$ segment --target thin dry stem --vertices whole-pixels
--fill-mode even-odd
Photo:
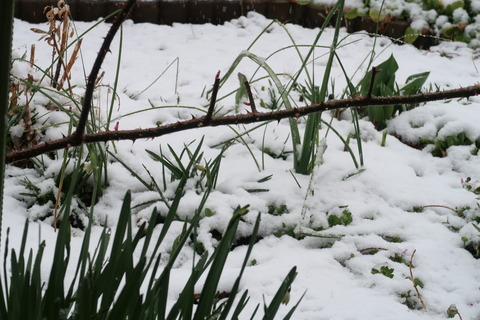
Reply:
[[[376,76],[378,72],[381,72],[381,70],[376,70],[378,69],[374,66],[371,71],[371,79],[367,95],[367,99],[371,98],[372,93]]]
[[[425,208],[442,208],[450,210],[457,214],[459,213],[458,211],[453,208],[443,205],[426,205],[422,207]]]
[[[248,96],[251,109],[252,113],[256,114],[259,111],[257,111],[255,103],[252,92],[250,85],[247,80],[244,83]]]
[[[425,304],[419,291],[416,282],[415,284],[415,279],[414,277],[412,267],[413,269],[413,259],[416,252],[416,250],[414,250],[410,259],[409,266],[410,275],[413,286],[422,305],[425,310],[428,311],[428,310]]]
[[[70,77],[70,73],[73,66],[76,60],[83,39],[79,39],[79,41],[77,42],[67,65],[60,81],[58,84],[57,91],[61,89],[66,79],[67,81],[68,79],[70,91],[71,90]]]
[[[35,59],[35,44],[32,44],[31,47],[30,58],[29,63],[30,61],[30,66],[33,67]]]

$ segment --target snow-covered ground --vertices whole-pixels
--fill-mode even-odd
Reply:
[[[250,205],[250,210],[239,228],[239,237],[248,236],[258,212],[262,213],[261,239],[254,247],[251,266],[246,268],[240,290],[248,289],[251,299],[244,314],[248,315],[264,298],[269,301],[290,269],[297,265],[298,275],[292,287],[292,304],[306,292],[293,318],[298,320],[399,319],[445,319],[450,305],[455,304],[464,320],[480,318],[480,263],[464,247],[464,242],[479,241],[480,233],[471,225],[479,215],[477,195],[466,189],[480,181],[480,160],[472,145],[450,147],[443,158],[431,156],[432,144],[417,150],[400,141],[417,144],[420,139],[440,140],[463,133],[472,141],[479,140],[480,98],[474,97],[469,100],[433,102],[404,113],[389,122],[386,146],[381,146],[382,135],[366,119],[360,122],[365,165],[358,171],[339,138],[325,127],[320,131],[327,144],[323,164],[315,168],[313,178],[294,173],[291,154],[275,159],[261,150],[267,148],[276,155],[291,149],[288,121],[274,122],[254,130],[244,137],[252,153],[240,141],[227,149],[222,160],[218,183],[205,205],[214,214],[200,221],[199,239],[210,252],[217,243],[209,231],[223,231],[235,207]],[[207,100],[202,92],[210,89],[217,71],[224,75],[237,56],[248,48],[270,21],[257,14],[251,14],[220,26],[175,24],[171,26],[125,23],[123,27],[123,48],[119,79],[118,102],[112,114],[121,129],[145,128],[204,114],[199,110],[174,107],[130,114],[152,106],[190,106],[206,110]],[[478,54],[462,43],[443,43],[426,52],[407,45],[395,45],[386,39],[377,39],[375,65],[394,55],[398,63],[397,81],[401,86],[410,74],[431,71],[426,87],[433,84],[445,89],[471,85],[479,81]],[[145,179],[150,179],[143,165],[161,182],[161,165],[150,158],[145,150],[166,150],[169,143],[178,153],[185,144],[205,138],[203,149],[205,160],[214,159],[221,151],[216,145],[236,136],[230,127],[219,127],[192,130],[143,141],[116,143],[117,156]],[[50,207],[34,205],[29,197],[19,195],[26,190],[20,181],[26,177],[45,190],[55,187],[52,177],[58,174],[61,162],[48,160],[46,172],[7,167],[2,239],[5,244],[6,228],[10,228],[12,244],[20,238],[25,220],[45,215]],[[158,198],[158,194],[149,191],[120,164],[114,160],[108,171],[109,185],[95,209],[98,233],[105,220],[114,228],[125,191],[132,190],[134,205]],[[363,75],[375,40],[365,35],[349,35],[343,31],[339,34],[344,45],[337,52],[349,76],[357,83]],[[51,58],[51,50],[30,28],[47,28],[15,20],[14,57],[20,57],[36,43],[35,63],[46,68]],[[77,94],[81,94],[85,83],[84,67],[88,72],[110,25],[101,24],[85,36],[82,47],[82,60],[75,64],[71,78]],[[293,44],[283,28],[274,23],[249,50],[264,59],[279,49]],[[294,48],[287,48],[265,61],[276,73],[295,74],[301,63]],[[55,238],[51,218],[31,223],[29,246],[36,247],[40,238],[47,241],[46,262],[52,255]],[[189,272],[194,251],[187,248],[173,271],[170,298],[175,301]],[[325,30],[315,54],[316,61],[308,66],[318,80],[322,78],[334,30]],[[231,252],[219,290],[230,290],[247,248],[240,245]],[[219,92],[219,98],[238,88],[237,71],[252,77],[258,66],[245,59]],[[102,68],[106,72],[101,84],[113,86],[119,45],[118,35]],[[298,45],[311,45],[319,31],[293,25],[286,26]],[[97,92],[95,104],[100,120],[105,121],[111,97],[105,85]],[[181,217],[191,216],[200,199],[192,187],[185,195],[179,211]],[[349,111],[342,113],[341,120],[333,119],[331,125],[345,137],[354,130]],[[412,272],[425,285],[418,289],[428,310],[423,309],[410,279],[409,261],[415,249]],[[352,214],[351,224],[329,227],[327,217],[346,211]],[[162,210],[163,205],[158,202],[135,209],[134,224],[147,219],[155,206]],[[343,91],[346,82],[337,61],[332,72],[336,96]],[[268,102],[268,80],[252,83],[254,95]],[[216,103],[222,113],[235,111],[234,94]],[[25,63],[14,63],[14,73],[20,76],[40,74]],[[67,127],[61,126],[46,129],[45,138],[59,138]],[[45,113],[46,98],[37,95],[33,103],[40,115]],[[72,229],[74,249],[81,244],[82,230]],[[291,229],[308,235],[300,240],[281,234]],[[176,63],[148,89],[143,91],[178,58],[178,82],[176,86]],[[53,112],[47,123],[66,121],[66,116]],[[282,207],[288,209],[282,214],[268,214],[268,207]],[[88,29],[93,23],[75,23],[78,33]],[[393,270],[392,278],[372,270]],[[241,133],[256,125],[234,127]],[[265,192],[248,193],[246,189],[269,189]],[[355,139],[349,143],[359,159]],[[171,245],[177,235],[172,232],[167,239]],[[290,305],[280,309],[280,315],[287,313]],[[304,119],[298,119],[300,130],[304,129]],[[312,234],[333,236],[337,238],[319,238]],[[271,175],[271,179],[262,183],[257,181]],[[331,121],[330,115],[324,112],[323,119]],[[261,69],[254,78],[265,76]],[[181,231],[180,222],[172,228]],[[45,277],[49,266],[45,263]]]

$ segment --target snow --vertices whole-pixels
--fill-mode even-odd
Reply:
[[[247,237],[259,212],[262,217],[259,235],[263,238],[254,246],[252,258],[258,262],[246,269],[240,290],[249,290],[251,299],[243,316],[247,317],[258,304],[271,299],[292,266],[298,266],[298,275],[292,287],[291,301],[295,303],[305,292],[305,297],[292,317],[299,320],[402,319],[446,319],[449,306],[454,303],[464,319],[479,319],[480,313],[480,264],[463,246],[462,236],[470,243],[480,242],[480,233],[471,225],[479,215],[477,195],[465,189],[465,179],[470,176],[473,186],[480,181],[479,157],[470,145],[449,147],[444,159],[430,155],[431,145],[417,150],[403,143],[416,144],[421,139],[440,140],[463,132],[472,142],[480,139],[478,97],[467,100],[432,102],[401,114],[389,122],[386,146],[381,146],[382,135],[365,118],[360,121],[365,166],[358,170],[338,137],[323,126],[320,132],[328,147],[312,178],[294,173],[292,156],[287,152],[284,158],[262,153],[264,146],[277,155],[292,150],[288,121],[273,122],[252,131],[243,137],[250,150],[240,142],[233,145],[224,152],[217,184],[205,205],[214,215],[201,219],[198,238],[211,253],[217,243],[209,232],[224,230],[235,207],[250,205],[250,210],[239,227],[237,237]],[[210,89],[217,71],[224,75],[237,56],[245,50],[271,21],[250,12],[248,16],[220,25],[183,25],[163,26],[126,22],[123,26],[123,48],[119,82],[119,97],[113,109],[113,117],[121,129],[145,128],[205,114],[208,101],[201,93]],[[377,45],[374,64],[379,64],[393,53],[398,63],[397,82],[401,85],[410,74],[431,71],[425,87],[457,88],[478,82],[478,55],[463,43],[447,42],[423,52],[407,45],[399,46],[383,38]],[[11,243],[19,242],[25,218],[31,219],[29,246],[36,247],[41,238],[47,242],[44,270],[48,270],[48,259],[53,252],[55,237],[50,220],[37,220],[52,204],[37,205],[27,195],[21,180],[28,178],[43,191],[56,189],[54,179],[60,171],[61,161],[47,160],[45,173],[7,166],[2,240],[5,244],[6,229],[10,228]],[[178,153],[189,143],[195,148],[202,136],[205,140],[202,149],[206,160],[214,159],[220,152],[219,144],[237,136],[228,126],[190,130],[147,140],[116,142],[116,155],[146,181],[151,181],[145,167],[157,181],[162,181],[161,165],[150,158],[144,149],[169,154],[167,143]],[[133,206],[157,199],[159,194],[148,190],[119,163],[114,161],[108,167],[108,186],[95,208],[96,238],[105,224],[114,229],[125,192],[132,189]],[[294,48],[273,53],[292,44],[283,27],[273,23],[249,51],[257,56],[277,73],[294,75],[301,63]],[[349,35],[342,29],[340,37],[346,45],[338,49],[338,55],[354,84],[362,78],[374,40],[363,34]],[[84,70],[90,69],[109,25],[102,23],[86,35],[82,47],[82,59],[75,64],[72,73],[75,94],[81,95],[84,89]],[[46,28],[15,20],[14,56],[21,57],[32,43],[36,44],[36,65],[47,67],[52,52],[29,28]],[[118,35],[102,68],[105,73],[101,91],[96,94],[94,103],[101,123],[106,122],[112,92],[106,87],[114,82],[119,43]],[[188,246],[173,270],[169,298],[174,302],[187,278],[194,253]],[[219,290],[229,290],[236,277],[247,247],[239,246],[231,252]],[[328,28],[322,36],[312,66],[316,79],[322,78],[333,33]],[[178,213],[180,217],[191,217],[201,198],[192,184],[185,194]],[[287,29],[298,44],[311,45],[319,31],[288,24]],[[354,130],[348,111],[339,119],[333,119],[325,112],[323,118],[345,137]],[[32,102],[49,124],[66,121],[62,112],[44,110],[45,99],[37,95]],[[133,223],[139,224],[148,219],[154,207],[164,213],[166,206],[158,201],[134,210]],[[420,291],[428,311],[422,309],[410,279],[409,262],[415,249],[413,274],[425,284]],[[336,95],[340,94],[346,83],[340,64],[335,61],[332,72]],[[329,227],[327,215],[341,215],[344,209],[352,213],[352,223]],[[244,58],[235,71],[252,78],[259,65]],[[220,89],[219,98],[239,88],[235,73]],[[217,106],[223,114],[235,108],[234,94],[218,101]],[[175,223],[161,250],[168,251],[184,223]],[[45,139],[56,139],[68,129],[65,125],[45,128]],[[25,63],[16,62],[13,70],[20,76],[36,72]],[[254,94],[266,98],[261,86],[269,87],[267,79],[252,83]],[[279,215],[268,214],[268,206],[286,205],[287,212]],[[301,241],[281,233],[285,227],[306,235]],[[83,239],[81,230],[73,230],[72,247],[77,248]],[[392,278],[371,272],[384,266],[394,269]],[[93,24],[76,22],[78,34]],[[234,127],[239,133],[256,127],[256,124]],[[353,138],[350,144],[356,158],[360,158]],[[268,189],[268,192],[250,193],[247,189]],[[266,72],[260,69],[254,78],[266,77]],[[288,312],[290,305],[279,310],[280,317]],[[166,195],[173,192],[175,185],[169,185]],[[300,132],[304,127],[304,119],[299,119]],[[309,49],[298,47],[304,56]],[[258,182],[271,174],[271,180]],[[289,77],[279,76],[284,84]],[[464,218],[456,212],[463,208]]]

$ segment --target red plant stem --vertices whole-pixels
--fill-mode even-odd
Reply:
[[[211,99],[210,104],[205,117],[200,125],[203,126],[208,126],[211,121],[213,114],[217,98],[217,94],[219,89],[220,83],[220,71],[218,71],[216,75],[214,84],[213,86]]]
[[[244,83],[248,96],[251,109],[252,113],[256,114],[257,112],[258,114],[253,96],[250,85],[248,81],[245,81]]]
[[[377,73],[383,71],[381,70],[377,70],[375,66],[373,68],[372,66],[371,75],[370,84],[366,98],[369,99],[371,98],[372,93],[374,85],[374,83],[376,76]]]

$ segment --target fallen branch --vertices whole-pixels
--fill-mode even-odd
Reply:
[[[89,75],[82,107],[76,131],[72,134],[64,138],[42,143],[25,149],[13,151],[6,155],[6,163],[11,163],[27,159],[50,152],[88,143],[127,140],[134,141],[138,139],[153,138],[176,132],[202,127],[210,127],[226,125],[236,125],[275,120],[279,121],[285,118],[298,118],[312,113],[352,107],[378,106],[408,104],[416,104],[429,101],[458,98],[466,98],[480,94],[480,84],[464,88],[452,90],[405,96],[387,97],[358,97],[350,99],[332,100],[299,108],[266,112],[257,112],[250,92],[249,97],[252,108],[252,113],[213,117],[217,91],[219,87],[219,75],[217,75],[214,86],[214,93],[211,98],[211,103],[206,115],[188,120],[145,129],[105,131],[91,134],[85,134],[85,130],[92,103],[93,93],[97,82],[100,69],[116,33],[137,0],[129,0],[115,20],[106,36]],[[375,73],[373,69],[372,80]]]
[[[84,134],[80,139],[74,134],[78,134],[78,130],[73,134],[64,138],[47,142],[22,150],[10,152],[6,157],[6,162],[11,163],[72,146],[78,146],[84,143],[105,142],[110,141],[133,140],[159,137],[168,134],[203,127],[211,127],[227,125],[234,125],[284,119],[293,117],[298,118],[312,113],[352,107],[378,106],[408,104],[417,104],[432,101],[459,98],[466,98],[480,94],[480,84],[458,89],[412,95],[387,97],[372,97],[368,99],[364,97],[358,97],[349,99],[335,100],[329,100],[325,102],[308,106],[286,110],[280,110],[268,112],[261,112],[212,117],[209,122],[205,123],[205,116],[199,117],[155,127],[142,129],[110,131],[106,131],[90,134]]]

